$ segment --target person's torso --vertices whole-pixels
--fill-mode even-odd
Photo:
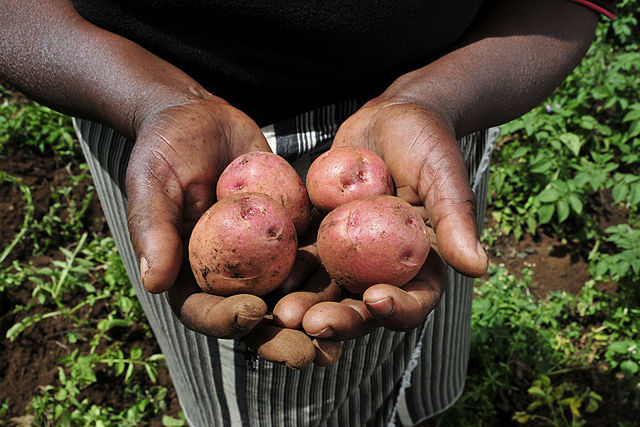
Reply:
[[[261,124],[275,121],[321,105],[352,97],[376,95],[401,74],[426,64],[440,55],[462,35],[472,22],[483,0],[359,1],[353,0],[299,1],[239,0],[233,2],[218,0],[71,0],[75,7],[88,20],[104,28],[129,38],[182,69],[210,90],[246,112]]]

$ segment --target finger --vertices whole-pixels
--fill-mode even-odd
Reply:
[[[302,320],[306,312],[315,305],[324,301],[334,301],[340,299],[343,294],[343,290],[334,282],[330,280],[328,273],[324,269],[320,269],[314,274],[300,291],[291,293],[281,298],[275,306],[273,310],[274,323],[281,326],[289,328],[298,329],[302,327]]]
[[[315,338],[338,340],[344,340],[356,338],[363,336],[369,333],[378,326],[378,321],[366,308],[361,300],[350,299],[346,299],[340,302],[323,302],[315,305],[308,310],[305,314],[302,323],[303,329],[311,336]]]
[[[180,321],[188,328],[203,334],[219,338],[238,338],[245,335],[259,324],[267,313],[267,307],[265,302],[257,296],[245,294],[234,295],[229,297],[222,297],[205,293],[201,291],[185,267],[174,284],[167,293],[170,306]]]
[[[299,247],[294,264],[290,273],[285,280],[275,292],[283,295],[287,294],[298,288],[307,282],[312,275],[315,274],[321,264],[317,248],[317,231],[322,220],[322,216],[316,209],[312,209],[310,223],[305,234],[299,238]]]
[[[309,337],[301,331],[279,327],[274,325],[266,325],[256,329],[247,335],[245,339],[249,348],[256,352],[262,358],[272,362],[284,364],[290,368],[298,370],[307,366],[313,362],[317,353],[316,348]]]
[[[146,289],[155,293],[166,291],[171,286],[179,271],[182,251],[182,242],[197,220],[215,200],[215,181],[231,159],[245,152],[259,150],[270,151],[267,141],[256,124],[243,113],[215,97],[207,101],[173,107],[146,121],[140,130],[127,168],[126,185],[129,205],[128,220],[130,234],[134,249],[139,257],[142,281]]]
[[[321,339],[313,339],[312,342],[316,350],[316,355],[314,361],[315,365],[323,367],[330,366],[336,363],[342,355],[342,342],[338,341]]]
[[[403,331],[411,330],[421,324],[432,310],[437,306],[441,298],[446,281],[446,265],[437,255],[432,254],[416,277],[401,288],[389,285],[381,284],[370,287],[363,295],[364,304],[379,320],[380,325],[392,330]]]
[[[180,270],[183,250],[182,241],[179,231],[182,220],[183,199],[181,186],[174,176],[170,166],[149,152],[145,152],[144,148],[134,148],[127,172],[126,182],[128,201],[128,227],[134,249],[139,258],[142,283],[147,290],[153,293],[160,293],[166,291],[173,284]]]
[[[488,259],[478,240],[477,226],[475,216],[475,198],[469,184],[465,162],[454,134],[447,124],[430,110],[400,105],[396,105],[376,126],[375,136],[382,142],[385,159],[399,188],[403,187],[403,198],[415,201],[416,193],[424,206],[426,215],[435,231],[438,250],[447,263],[464,275],[479,277],[487,271]],[[401,147],[395,142],[399,138],[409,142]],[[403,124],[402,130],[398,130],[398,122]],[[411,189],[415,194],[411,196]]]
[[[282,294],[288,294],[308,281],[311,276],[316,272],[321,264],[319,257],[316,243],[314,242],[313,244],[302,246],[298,248],[295,260],[292,268],[288,276],[275,292]]]

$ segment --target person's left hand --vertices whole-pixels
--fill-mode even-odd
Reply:
[[[437,305],[444,290],[446,269],[445,263],[467,276],[478,277],[486,272],[487,258],[478,241],[477,228],[475,217],[475,199],[469,184],[465,165],[451,121],[444,113],[406,99],[378,98],[369,102],[342,124],[336,135],[333,146],[355,145],[364,147],[377,153],[386,163],[396,183],[397,195],[413,205],[420,212],[428,227],[432,248],[429,258],[415,278],[401,288],[382,283],[370,287],[361,297],[347,294],[331,281],[323,268],[314,274],[303,288],[284,297],[274,308],[274,318],[280,325],[291,328],[302,327],[310,336],[340,340],[359,337],[380,326],[395,330],[407,331],[418,326]],[[297,276],[303,278],[310,276],[316,263],[307,262],[296,266]],[[307,249],[307,257],[317,257],[317,249],[311,244]]]

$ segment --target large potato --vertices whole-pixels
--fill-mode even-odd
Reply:
[[[240,193],[231,195],[214,204],[200,219],[193,230],[189,243],[189,257],[193,273],[199,286],[206,292],[224,296],[241,293],[248,293],[260,296],[273,290],[285,280],[293,265],[297,249],[297,238],[294,226],[281,204],[270,197],[259,193]]]
[[[281,202],[294,224],[298,234],[302,235],[309,225],[310,219],[310,201],[303,183],[296,171],[285,159],[273,153],[267,152],[251,152],[240,156],[232,161],[223,172],[218,181],[216,190],[218,201],[232,194],[240,192],[254,192],[266,194],[276,200]]]
[[[409,204],[402,199],[392,196],[375,196],[349,202],[338,207],[332,211],[323,219],[318,232],[318,250],[322,262],[332,279],[350,292],[361,294],[370,286],[376,284],[387,284],[402,286],[415,276],[426,260],[430,247],[424,222]]]
[[[328,212],[340,205],[348,202],[370,196],[394,194],[394,183],[390,173],[382,159],[373,152],[362,147],[350,146],[334,147],[320,156],[311,164],[306,179],[307,190],[312,204],[321,212]]]

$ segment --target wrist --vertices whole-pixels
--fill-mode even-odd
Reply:
[[[376,105],[377,109],[382,109],[393,106],[405,106],[408,108],[416,108],[420,110],[422,114],[428,116],[434,121],[439,123],[453,135],[457,135],[458,115],[453,103],[446,101],[447,97],[444,93],[437,94],[432,90],[426,91],[423,87],[423,83],[414,80],[410,73],[400,77],[379,96],[365,105]]]
[[[133,103],[131,104],[127,113],[124,126],[126,126],[125,132],[134,140],[146,124],[151,121],[161,113],[175,107],[183,106],[195,103],[204,100],[222,103],[227,103],[220,98],[216,97],[194,81],[183,81],[176,84],[167,85],[166,83],[158,84],[150,84],[148,88],[140,90]]]

